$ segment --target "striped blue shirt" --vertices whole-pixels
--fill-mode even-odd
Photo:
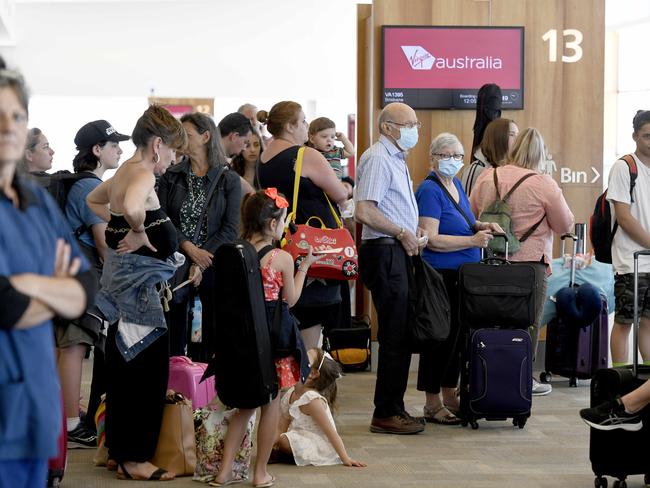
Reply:
[[[413,184],[405,158],[405,152],[402,151],[385,136],[381,135],[378,141],[365,151],[359,161],[357,172],[357,185],[355,189],[355,201],[376,201],[379,210],[389,221],[415,234],[417,230],[418,218],[418,207],[413,191]],[[364,224],[362,232],[362,239],[371,239],[383,237],[391,237]]]

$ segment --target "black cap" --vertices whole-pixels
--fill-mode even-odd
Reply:
[[[74,142],[77,148],[89,148],[103,141],[119,142],[129,140],[130,136],[118,133],[110,123],[105,120],[96,120],[86,124],[81,128],[80,128],[75,137]]]

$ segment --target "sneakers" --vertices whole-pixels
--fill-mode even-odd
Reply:
[[[97,448],[97,438],[96,434],[88,429],[84,424],[80,422],[77,427],[67,433],[67,447],[70,449],[82,449]]]
[[[641,430],[643,426],[640,414],[628,414],[618,396],[614,401],[605,402],[596,407],[583,409],[579,413],[585,423],[591,427],[600,430],[609,430],[620,429],[628,431],[637,431]]]
[[[541,383],[533,379],[532,382],[532,396],[543,396],[549,394],[552,390],[552,386],[549,384]]]
[[[421,421],[412,417],[404,415],[397,415],[387,418],[379,418],[373,417],[370,426],[370,431],[374,433],[380,433],[404,435],[415,434],[423,431],[425,427]]]

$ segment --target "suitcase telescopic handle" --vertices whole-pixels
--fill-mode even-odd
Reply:
[[[566,239],[571,239],[573,246],[572,251],[571,264],[570,279],[569,286],[574,286],[576,282],[575,276],[576,276],[576,259],[577,250],[578,238],[575,234],[571,233],[566,233],[561,235],[562,249],[562,258],[565,254],[565,243]]]
[[[639,321],[639,308],[638,299],[639,295],[638,284],[638,277],[639,273],[638,266],[640,256],[650,256],[650,250],[642,250],[633,252],[634,265],[633,282],[633,296],[634,300],[633,313],[633,373],[636,378],[638,374],[638,347]]]
[[[481,260],[489,259],[487,260],[508,261],[509,244],[509,240],[507,234],[503,233],[492,233],[493,238],[503,238],[505,241],[505,258],[496,258],[494,257],[490,258],[486,258],[485,253],[485,248],[481,248]]]

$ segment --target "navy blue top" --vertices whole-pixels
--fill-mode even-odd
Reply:
[[[461,215],[442,188],[435,182],[425,179],[419,186],[415,194],[419,211],[419,216],[432,218],[439,221],[438,233],[442,235],[463,236],[472,236],[475,232],[469,225],[466,219]],[[423,257],[432,267],[440,269],[457,269],[463,264],[469,262],[478,262],[480,258],[480,248],[472,247],[450,252],[433,251],[425,247]],[[472,213],[469,201],[463,189],[460,181],[454,177],[453,181],[459,195],[459,205],[469,219],[473,226],[476,220]],[[430,175],[437,178],[435,173],[431,171]]]
[[[27,329],[0,329],[0,460],[21,459],[46,459],[57,454],[57,439],[62,425],[61,394],[55,362],[52,322],[48,320],[41,324]],[[72,257],[82,257],[82,271],[88,270],[88,264],[80,253],[70,228],[55,202],[44,189],[30,182],[15,180],[14,184],[20,196],[21,208],[16,208],[4,194],[0,192],[0,276],[9,276],[25,273],[52,276],[54,272],[56,238],[63,238],[70,244]]]

